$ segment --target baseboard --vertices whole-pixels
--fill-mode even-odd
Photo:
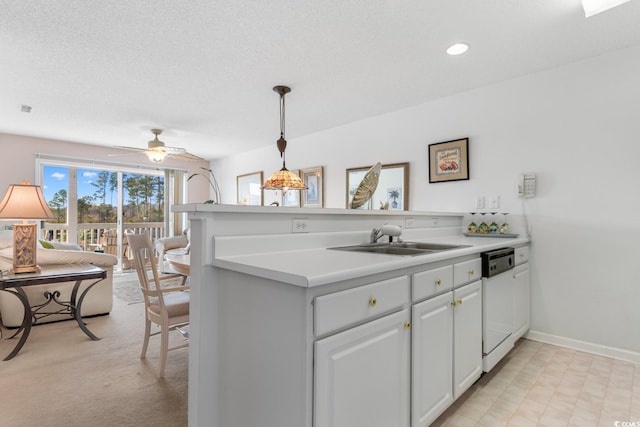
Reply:
[[[640,363],[640,353],[631,351],[577,340],[530,330],[524,337],[528,339],[541,342],[560,346],[597,355],[634,363]]]

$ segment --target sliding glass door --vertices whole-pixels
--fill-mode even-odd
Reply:
[[[135,232],[148,231],[152,239],[172,234],[167,231],[174,221],[170,216],[165,195],[184,194],[171,188],[177,184],[183,186],[175,177],[185,176],[180,171],[160,170],[140,170],[132,171],[126,168],[108,165],[99,168],[75,163],[41,160],[38,168],[41,172],[40,180],[45,198],[57,219],[44,223],[43,234],[45,239],[76,243],[84,250],[104,252],[118,256],[118,269],[127,269],[132,267],[126,239],[126,231],[131,230]],[[169,188],[164,184],[168,181]]]

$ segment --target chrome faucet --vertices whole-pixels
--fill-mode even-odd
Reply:
[[[401,234],[402,230],[400,226],[385,224],[379,229],[374,227],[370,234],[370,243],[376,243],[381,237],[385,235],[389,236],[389,240],[390,244],[393,240],[393,237],[398,237],[398,241],[400,239],[399,237]]]
[[[381,230],[382,229],[374,228],[373,228],[370,235],[370,243],[376,243],[379,238],[382,237]]]

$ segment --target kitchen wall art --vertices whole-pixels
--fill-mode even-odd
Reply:
[[[237,176],[237,204],[244,205],[254,205],[261,206],[263,203],[263,191],[262,187],[263,179],[263,172],[261,171]]]
[[[391,210],[409,210],[409,162],[403,163],[383,164],[376,190],[370,200],[363,206],[359,209],[378,209],[387,207]],[[351,200],[358,186],[371,166],[363,166],[365,167],[351,168],[346,170],[346,206],[348,209]]]
[[[454,140],[431,144],[428,146],[429,150],[429,182],[433,183],[464,180],[469,180],[468,138]]]
[[[302,180],[308,188],[300,191],[301,200],[301,206],[311,208],[320,208],[324,207],[324,197],[323,174],[323,169],[322,165],[317,167],[309,168],[300,170],[300,176]]]

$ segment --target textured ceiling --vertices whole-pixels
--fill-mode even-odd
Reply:
[[[291,139],[369,117],[640,43],[640,0],[634,0],[586,20],[579,0],[236,0],[230,1],[202,0],[93,1],[79,0],[0,0],[0,132],[111,146],[122,145],[145,148],[154,126],[166,130],[161,139],[210,160],[274,143],[278,136],[278,96],[271,88],[281,83],[293,87],[287,98],[287,139]],[[449,57],[444,50],[458,40],[472,45],[466,55]],[[19,111],[22,103],[32,106],[31,114]]]

